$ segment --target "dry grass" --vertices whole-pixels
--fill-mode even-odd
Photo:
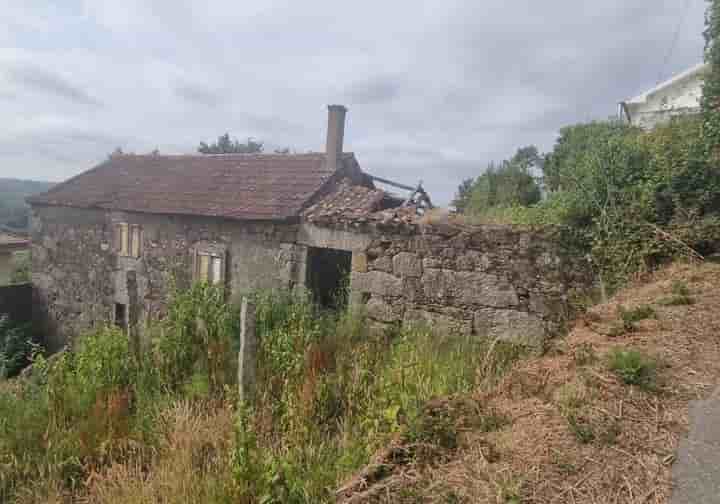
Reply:
[[[201,405],[183,401],[177,403],[164,412],[160,421],[165,427],[165,437],[154,459],[148,465],[134,458],[124,463],[117,463],[100,473],[91,474],[86,483],[88,489],[87,494],[80,502],[95,503],[129,503],[133,504],[214,502],[227,492],[224,486],[231,481],[227,474],[227,459],[233,436],[233,411],[229,408],[205,408]]]
[[[610,303],[596,307],[576,325],[570,335],[544,356],[522,361],[494,389],[475,392],[472,399],[486,409],[493,409],[508,418],[510,423],[491,433],[469,428],[462,437],[461,445],[450,461],[427,465],[409,464],[388,472],[391,476],[374,484],[384,488],[381,492],[366,490],[349,498],[353,502],[457,502],[490,503],[643,503],[658,504],[670,502],[671,468],[679,438],[687,431],[688,402],[708,395],[720,381],[720,296],[716,293],[720,280],[720,266],[709,264],[696,266],[677,264],[620,292]],[[615,348],[633,348],[659,362],[657,384],[651,391],[624,384],[608,367],[607,354]],[[629,309],[651,305],[658,316],[636,322],[636,331],[610,335],[604,329],[617,321],[619,305]],[[657,301],[668,295],[677,281],[686,282],[695,304],[666,307]]]

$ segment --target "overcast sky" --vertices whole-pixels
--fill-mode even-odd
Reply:
[[[447,204],[461,179],[480,174],[488,161],[509,157],[517,147],[533,143],[549,151],[561,126],[614,115],[619,102],[702,60],[704,0],[369,0],[351,2],[323,0],[0,0],[0,176],[60,181],[92,167],[117,146],[132,152],[190,153],[201,140],[210,141],[226,131],[241,139],[250,136],[264,140],[269,149],[286,145],[300,152],[324,149],[327,103],[342,103],[349,108],[345,150],[354,150],[364,171],[412,184],[421,179],[435,199]],[[685,19],[667,66],[663,64],[683,15]]]

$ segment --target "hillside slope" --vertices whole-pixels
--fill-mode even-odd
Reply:
[[[338,501],[345,502],[599,503],[619,502],[669,503],[672,485],[671,474],[679,439],[687,433],[689,402],[709,395],[720,381],[720,266],[715,264],[675,265],[619,293],[610,302],[589,311],[566,338],[556,341],[545,356],[521,361],[497,386],[478,389],[474,395],[437,400],[427,408],[428,419],[450,419],[452,425],[434,430],[456,434],[458,443],[435,443],[429,448],[403,439],[376,456],[373,463],[338,492]]]
[[[54,183],[4,178],[0,178],[0,227],[7,226],[18,229],[26,228],[27,222],[27,217],[29,209],[25,202],[25,198],[32,195],[44,192],[54,185]]]

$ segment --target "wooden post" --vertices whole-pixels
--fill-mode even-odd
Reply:
[[[139,329],[140,310],[141,310],[138,292],[137,276],[135,271],[131,270],[126,272],[126,283],[128,302],[125,317],[126,331],[136,356],[139,361],[141,354],[141,344]]]
[[[249,301],[247,297],[243,297],[241,305],[240,349],[239,353],[238,378],[239,393],[240,401],[252,401],[255,392],[256,376],[257,342],[255,307],[253,303]]]

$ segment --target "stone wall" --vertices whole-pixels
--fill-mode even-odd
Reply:
[[[535,344],[562,329],[564,323],[571,315],[571,300],[589,289],[594,279],[587,260],[566,250],[553,230],[537,231],[509,226],[461,226],[404,225],[385,230],[381,226],[367,224],[351,229],[332,229],[305,224],[304,236],[319,236],[323,246],[342,248],[350,243],[353,254],[351,289],[354,300],[365,303],[369,316],[378,327],[400,324],[426,323],[439,332],[528,341]]]
[[[304,279],[304,253],[295,244],[298,226],[291,224],[254,223],[189,216],[173,216],[54,207],[34,206],[31,221],[33,282],[36,287],[38,305],[47,310],[41,317],[47,345],[52,350],[62,347],[75,335],[95,325],[112,322],[116,303],[128,304],[135,299],[141,305],[132,310],[142,327],[149,320],[162,316],[166,308],[169,288],[173,279],[180,287],[189,285],[192,278],[192,249],[199,242],[222,245],[227,251],[225,272],[231,299],[251,289],[288,286]],[[114,224],[119,222],[140,225],[142,230],[142,252],[140,258],[120,257],[114,247]],[[132,272],[130,285],[135,292],[128,292],[128,272]]]

